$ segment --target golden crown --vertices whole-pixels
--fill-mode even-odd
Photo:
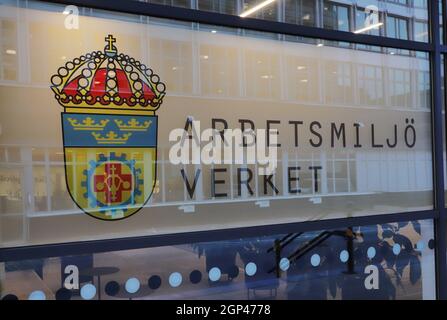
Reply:
[[[108,119],[98,121],[100,122],[98,123],[93,119],[91,117],[87,117],[79,123],[77,119],[68,118],[68,120],[72,126],[74,130],[103,130],[109,121]]]
[[[110,34],[106,39],[107,44],[103,51],[94,51],[68,62],[64,66],[59,68],[57,74],[51,77],[52,88],[59,103],[66,108],[84,109],[88,108],[110,110],[110,109],[153,112],[159,108],[165,93],[165,86],[157,75],[149,68],[135,59],[123,54],[119,54],[114,44],[117,40]]]
[[[114,121],[117,125],[119,127],[120,131],[147,131],[152,122],[151,120],[145,121],[141,123],[137,120],[134,118],[130,119],[132,120],[127,121],[127,123],[125,123],[121,120],[115,119]]]
[[[104,136],[99,133],[93,132],[91,133],[98,143],[99,144],[125,144],[129,138],[132,134],[133,133],[127,133],[120,136],[113,131],[110,131]]]

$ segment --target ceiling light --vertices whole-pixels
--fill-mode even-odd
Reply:
[[[11,49],[7,49],[6,52],[7,54],[12,55],[16,55],[17,51],[16,53],[16,50]]]
[[[238,16],[242,17],[246,17],[258,11],[268,5],[276,1],[277,0],[266,0],[255,6],[250,9],[247,10],[243,12]]]
[[[372,29],[376,29],[383,25],[383,23],[381,22],[374,24],[368,26],[354,31],[355,34],[362,33],[368,31]]]

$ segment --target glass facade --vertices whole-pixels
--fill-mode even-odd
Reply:
[[[54,37],[49,37],[60,14],[57,10],[43,11],[38,9],[17,9],[33,19],[19,21],[33,36],[27,43],[29,50],[15,67],[29,81],[19,79],[2,88],[3,149],[5,204],[1,223],[9,231],[2,234],[2,245],[9,246],[65,242],[69,238],[74,241],[112,238],[115,233],[130,236],[216,229],[433,209],[430,108],[430,69],[428,60],[412,51],[405,54],[389,54],[385,51],[369,52],[344,47],[324,46],[254,36],[245,32],[233,34],[196,30],[191,25],[183,26],[155,22],[119,21],[121,15],[94,11],[79,20],[84,27],[77,30],[75,44],[68,29],[58,30]],[[46,84],[61,64],[69,65],[72,58],[66,57],[66,52],[88,52],[89,39],[102,40],[103,29],[115,35],[130,56],[139,56],[156,70],[168,89],[165,108],[160,108],[156,165],[159,172],[156,191],[142,214],[103,229],[101,222],[89,229],[83,227],[89,219],[70,199],[64,172],[64,150],[60,143],[61,127],[55,118],[42,130],[42,122],[27,122],[28,132],[34,132],[32,140],[26,131],[13,129],[26,109],[30,120],[38,118],[44,113],[51,117],[58,117],[52,96],[47,94]],[[214,122],[233,128],[251,125],[254,129],[269,126],[278,130],[277,170],[272,177],[256,175],[246,184],[244,176],[257,171],[256,164],[248,163],[230,165],[192,164],[181,167],[170,160],[172,143],[169,139],[171,129],[184,127],[189,114],[208,127]],[[192,195],[188,193],[188,185],[197,175],[197,186]],[[344,17],[343,10],[332,7],[330,17]],[[195,215],[184,215],[185,206],[191,207]],[[33,90],[34,94],[22,94],[24,86]],[[256,201],[263,201],[268,209],[260,209]],[[9,112],[8,105],[16,105],[16,113]],[[297,214],[294,207],[302,207],[307,209]],[[6,190],[15,190],[15,196],[8,195]],[[9,209],[9,201],[16,203],[14,209]],[[73,174],[66,179],[83,179]],[[60,232],[45,232],[56,227]],[[254,107],[261,112],[252,115]],[[188,111],[183,107],[188,100]],[[93,149],[89,155],[99,151]]]
[[[434,115],[438,115],[434,58],[428,1],[374,1],[276,0],[265,6],[261,0],[152,0],[143,2],[160,5],[167,13],[172,6],[217,14],[215,25],[182,18],[175,20],[143,13],[117,12],[36,1],[1,1],[0,23],[0,297],[26,299],[169,299],[435,299],[441,297],[439,278],[439,234],[435,234],[439,210],[439,179],[438,154],[439,141]],[[199,162],[182,163],[172,150],[185,139],[172,133],[177,129],[186,131],[190,159],[194,159],[194,136],[199,133],[199,153],[207,146],[202,130],[213,128],[223,135],[228,129],[257,132],[253,144],[262,143],[262,130],[274,130],[264,143],[275,150],[275,172],[261,174],[266,162],[250,162],[248,153],[238,160],[237,151],[222,163]],[[227,24],[226,15],[257,19],[262,23],[284,23],[308,27],[321,35],[313,38],[300,36],[298,30],[285,34]],[[34,253],[32,248],[79,245],[86,249],[84,254]],[[386,42],[384,47],[372,40],[346,41],[339,34],[382,37]],[[87,249],[103,241],[116,243],[112,250]],[[136,141],[152,129],[155,134],[153,145],[146,146],[151,137]],[[246,135],[241,145],[247,153]],[[137,241],[147,237],[149,246]],[[200,240],[188,236],[200,233]]]
[[[4,292],[26,300],[30,294],[27,285],[15,282],[26,275],[35,285],[34,290],[44,292],[47,299],[64,298],[64,272],[69,265],[79,265],[79,274],[84,277],[79,284],[80,288],[92,282],[102,293],[96,292],[94,299],[146,299],[163,299],[175,297],[181,299],[389,299],[433,299],[435,294],[432,237],[433,224],[429,221],[413,221],[337,230],[329,230],[301,233],[279,234],[214,242],[204,242],[165,247],[119,251],[89,255],[67,256],[37,260],[5,262],[6,276],[4,284]],[[363,285],[368,275],[364,272],[368,265],[375,265],[380,278],[380,289],[371,292]],[[88,275],[93,265],[114,265],[113,273],[101,276],[99,284],[97,277]],[[134,293],[126,292],[126,284],[130,278],[137,278],[142,289]],[[74,289],[68,296],[74,300],[83,298],[83,294]]]
[[[274,1],[249,16],[259,19],[282,22],[306,26],[311,26],[335,30],[373,34],[394,38],[402,38],[417,41],[428,42],[428,0],[405,1],[385,0],[363,1],[349,1],[342,0],[338,1],[324,0],[285,0],[283,1]],[[227,0],[167,1],[147,0],[147,2],[215,12],[233,15],[240,15],[265,1],[259,0]]]

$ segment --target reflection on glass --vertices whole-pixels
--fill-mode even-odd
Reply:
[[[151,3],[158,4],[173,6],[186,8],[190,7],[190,0],[148,0],[146,1]]]
[[[408,23],[407,19],[389,15],[388,16],[386,20],[387,36],[390,37],[399,39],[404,40],[408,40]]]
[[[19,80],[0,86],[0,116],[3,133],[0,137],[0,170],[8,172],[14,168],[14,182],[21,195],[14,197],[2,191],[2,212],[18,213],[22,216],[25,233],[20,234],[22,245],[71,240],[84,240],[175,232],[263,224],[269,224],[432,209],[432,187],[430,107],[430,67],[426,55],[410,51],[406,56],[388,54],[381,48],[376,52],[303,43],[275,34],[262,38],[242,30],[222,31],[203,25],[198,29],[164,20],[163,24],[150,18],[140,23],[119,20],[121,14],[93,11],[91,16],[80,16],[83,26],[74,35],[65,29],[55,30],[53,23],[60,13],[47,11],[36,4],[34,9],[3,7],[13,20],[17,10],[28,12],[32,20],[22,19],[21,23],[33,30],[33,38],[21,37],[24,46],[30,48],[23,56],[22,71],[30,81]],[[116,37],[119,50],[152,68],[166,85],[167,95],[159,114],[156,187],[152,198],[142,210],[133,217],[103,228],[75,206],[66,189],[60,120],[60,107],[48,89],[50,77],[60,66],[81,55],[104,47],[104,35],[110,33]],[[237,179],[258,169],[254,164],[223,165],[213,181],[213,167],[205,164],[175,165],[169,161],[169,132],[175,128],[183,128],[189,115],[202,122],[202,130],[211,127],[213,119],[220,119],[219,126],[226,122],[229,128],[241,128],[242,124],[257,129],[266,129],[268,119],[279,131],[278,170],[270,180],[257,174],[253,175],[248,187]],[[413,125],[417,133],[416,145],[410,148],[405,143],[405,134]],[[323,142],[317,148],[309,143],[319,137],[309,129],[313,121]],[[200,173],[194,192],[190,193],[185,181],[192,182],[199,169]],[[15,234],[12,238],[3,237],[2,245],[9,246],[17,243]],[[398,126],[397,145],[393,145],[394,125]],[[341,132],[335,133],[344,123],[345,141]],[[316,176],[310,167],[322,167]],[[360,140],[356,142],[356,129],[360,132]],[[213,190],[216,179],[222,181]],[[9,112],[12,104],[17,112]],[[18,131],[16,123],[23,123]],[[59,232],[41,232],[55,229]]]
[[[16,295],[19,299],[26,299],[32,290],[42,288],[36,284],[45,283],[44,293],[48,299],[61,299],[64,266],[74,265],[79,268],[81,289],[85,284],[94,285],[101,294],[101,299],[255,299],[319,299],[323,300],[354,299],[435,299],[435,289],[433,235],[433,225],[431,221],[412,221],[332,230],[325,230],[301,233],[295,232],[229,240],[140,249],[36,260],[5,262],[5,277],[0,297],[10,294]],[[104,266],[113,267],[101,275],[101,284],[89,275],[90,270]],[[126,284],[129,278],[135,278],[141,284],[136,292],[126,290]],[[77,300],[85,298],[74,290],[69,292],[70,299]],[[27,287],[23,282],[26,274]],[[99,299],[99,295],[95,295],[93,299]]]
[[[7,81],[16,81],[18,77],[18,54],[17,23],[14,19],[2,17],[0,19],[0,59],[1,63],[0,68],[0,80]]]
[[[415,31],[414,29],[415,36],[414,34],[415,38],[414,40],[424,42],[428,42],[429,37],[428,30],[428,23],[426,22],[419,21],[415,21],[414,25]]]
[[[278,1],[273,0],[269,1],[263,0],[242,0],[242,8],[240,16],[247,16],[260,19],[276,21],[278,20]]]
[[[316,22],[316,14],[315,16],[316,8],[315,6],[317,1],[313,0],[284,0],[284,11],[285,13],[284,22],[289,23],[308,26],[315,26]]]
[[[197,1],[199,10],[210,11],[221,13],[224,13],[233,15],[237,15],[238,13],[238,0],[199,0]]]
[[[276,1],[267,1],[267,5],[251,13],[248,17],[308,26],[313,26],[337,30],[354,32],[358,30],[362,33],[424,42],[428,42],[428,0],[385,0],[369,2],[317,0],[278,0]],[[197,0],[197,4],[188,1],[158,0],[145,0],[149,2],[234,15],[239,15],[262,4],[267,0]],[[372,49],[366,47],[367,51]],[[371,28],[374,24],[376,27]]]
[[[2,166],[0,169],[0,215],[15,213],[21,213],[23,210],[23,200],[22,183],[22,179],[21,170],[13,166]]]
[[[33,182],[34,197],[34,201],[35,211],[39,212],[40,211],[45,211],[49,210],[48,205],[48,189],[47,172],[45,167],[40,165],[33,166],[33,176],[34,184]]]
[[[73,209],[74,205],[68,193],[65,177],[64,166],[51,166],[50,173],[51,197],[51,202],[50,204],[53,211]]]
[[[331,1],[324,1],[323,13],[324,15],[324,28],[343,31],[350,31],[349,18],[349,7],[342,5],[336,3]]]

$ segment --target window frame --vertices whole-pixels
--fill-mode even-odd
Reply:
[[[445,206],[444,183],[443,179],[445,168],[443,156],[443,139],[442,126],[446,121],[442,109],[443,96],[441,90],[441,56],[447,53],[447,46],[441,44],[439,8],[437,1],[430,1],[428,6],[430,42],[426,43],[416,41],[391,38],[322,28],[297,25],[274,21],[269,21],[252,18],[243,18],[226,14],[174,7],[137,1],[111,0],[106,1],[86,0],[46,0],[41,2],[63,4],[130,14],[214,25],[295,36],[392,48],[428,52],[431,66],[432,131],[433,141],[432,153],[434,178],[433,180],[434,208],[430,210],[411,212],[397,212],[392,214],[281,224],[208,231],[192,232],[154,236],[145,236],[42,245],[6,248],[0,248],[0,262],[16,260],[122,250],[207,241],[214,241],[244,237],[258,236],[268,234],[311,231],[325,229],[343,228],[403,221],[433,219],[435,228],[435,255],[437,299],[447,299],[447,212]],[[407,22],[407,35],[410,36],[409,30],[411,21]],[[446,7],[446,0],[442,0],[444,11]],[[445,13],[442,18],[445,23]]]

